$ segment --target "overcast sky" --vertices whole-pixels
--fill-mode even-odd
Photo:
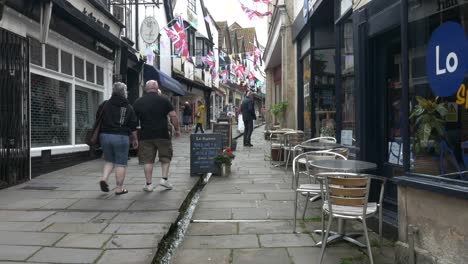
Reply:
[[[205,5],[216,22],[217,21],[228,21],[228,26],[236,22],[243,27],[255,27],[258,39],[261,45],[265,46],[267,41],[267,17],[256,19],[251,21],[241,8],[240,0],[204,0]],[[267,8],[265,4],[261,4],[257,3],[253,7],[261,12],[266,12]],[[242,2],[248,3],[253,1],[242,0]]]

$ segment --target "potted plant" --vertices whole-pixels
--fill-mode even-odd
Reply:
[[[231,169],[232,161],[235,157],[230,148],[226,148],[221,152],[217,155],[214,158],[215,163],[218,165],[221,171],[221,176],[229,176],[231,172]]]
[[[418,103],[412,110],[408,119],[413,120],[414,137],[413,144],[415,153],[418,154],[415,165],[415,169],[417,172],[435,175],[439,174],[439,160],[432,157],[435,155],[440,155],[440,143],[445,140],[446,142],[445,122],[446,124],[445,117],[447,115],[448,111],[444,103],[438,103],[439,96],[434,99],[427,99],[417,96],[416,99]]]
[[[275,118],[277,123],[281,124],[282,118],[285,111],[288,105],[288,102],[286,101],[282,101],[280,102],[272,105],[272,107],[268,110]]]

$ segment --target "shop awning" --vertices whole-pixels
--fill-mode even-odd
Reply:
[[[143,77],[145,82],[149,80],[154,80],[158,81],[160,87],[168,90],[172,92],[177,95],[181,96],[185,95],[185,92],[182,87],[180,83],[176,80],[172,78],[168,75],[151,65],[145,64],[144,67],[144,73]]]

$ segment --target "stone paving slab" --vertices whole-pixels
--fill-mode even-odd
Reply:
[[[48,217],[49,216],[55,213],[55,211],[14,211],[0,210],[0,221],[3,222],[20,222],[37,221],[41,221]]]
[[[309,234],[294,234],[263,234],[259,235],[260,243],[262,247],[292,247],[313,246],[316,244],[315,242]]]
[[[14,246],[4,245],[0,247],[0,260],[5,261],[24,261],[40,249],[40,247],[36,246]]]
[[[223,208],[219,209],[197,209],[194,213],[192,219],[199,220],[211,220],[228,219],[232,219],[232,210],[229,208]]]
[[[94,248],[98,249],[103,247],[106,242],[111,238],[111,235],[101,234],[80,234],[74,233],[76,234],[68,234],[63,238],[55,245],[56,247],[83,248]]]
[[[287,264],[291,263],[287,250],[285,248],[269,249],[261,248],[263,249],[235,249],[233,253],[233,264],[255,263],[256,264]]]
[[[111,222],[114,223],[171,223],[176,219],[178,215],[178,211],[164,211],[162,212],[127,212],[118,214]]]
[[[259,247],[257,236],[253,235],[217,235],[215,236],[188,236],[184,241],[182,248],[186,249],[187,248],[195,249],[200,248],[216,248],[220,249],[233,248],[255,248]]]
[[[157,235],[153,234],[151,235],[113,235],[110,241],[107,243],[106,248],[110,248],[113,249],[117,248],[132,249],[142,249],[147,248],[151,249],[156,247],[163,235]]]
[[[170,224],[154,224],[150,223],[152,224],[110,224],[101,232],[103,233],[120,234],[165,234],[169,230]]]
[[[98,264],[111,264],[109,263],[116,264],[146,264],[150,263],[153,256],[153,250],[149,249],[118,249],[114,250],[106,250],[97,263]]]
[[[266,219],[268,216],[268,210],[264,208],[233,208],[232,211],[233,219],[246,220]]]
[[[102,224],[96,223],[54,223],[42,231],[45,232],[52,232],[73,233],[83,233],[87,234],[94,233],[99,233],[109,224],[105,223],[100,223]]]
[[[99,211],[119,211],[127,209],[134,201],[122,200],[108,200],[86,199],[81,199],[70,207],[69,209],[72,210],[76,210]]]
[[[95,217],[99,215],[99,213],[97,212],[57,212],[57,213],[53,215],[48,218],[47,219],[48,222],[61,223],[84,223],[88,222]]]
[[[44,222],[0,222],[0,231],[39,231],[43,230],[50,225],[50,223]]]
[[[230,256],[231,250],[225,249],[183,249],[178,251],[174,258],[172,262],[174,264],[193,264],[197,263],[204,264],[230,264]]]
[[[187,233],[189,235],[226,235],[237,234],[238,230],[238,224],[236,223],[192,223],[189,227]]]
[[[85,249],[58,248],[45,247],[38,251],[33,257],[28,260],[36,262],[57,263],[93,263],[98,257],[101,253],[101,250]]]
[[[60,233],[52,233],[30,232],[26,232],[4,231],[0,231],[0,245],[19,245],[42,246],[51,246],[66,234]]]

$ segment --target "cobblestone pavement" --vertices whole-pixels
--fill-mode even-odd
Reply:
[[[159,241],[179,214],[178,209],[197,179],[196,177],[189,177],[189,137],[185,134],[182,138],[174,141],[174,149],[175,157],[171,166],[170,181],[175,185],[174,190],[166,191],[161,187],[157,187],[153,193],[142,192],[142,188],[145,182],[142,169],[135,157],[130,160],[125,186],[129,190],[128,194],[117,196],[112,192],[106,193],[101,192],[98,183],[103,164],[100,160],[85,163],[38,177],[26,183],[0,191],[0,263],[7,261],[46,263],[150,263]],[[159,164],[157,164],[154,173],[154,182],[159,181],[161,172]],[[112,174],[109,182],[112,189],[115,185],[115,178]]]
[[[255,130],[252,139],[254,148],[245,148],[240,145],[235,153],[236,157],[232,166],[232,175],[225,178],[213,176],[210,181],[204,189],[194,214],[185,239],[172,262],[177,264],[200,263],[262,263],[273,264],[296,263],[317,263],[320,249],[313,246],[321,237],[310,232],[321,227],[319,215],[320,202],[316,202],[309,206],[305,222],[300,221],[298,225],[299,234],[294,234],[292,221],[294,201],[294,193],[291,189],[291,172],[285,173],[284,168],[271,168],[269,162],[265,161],[269,148],[269,142],[263,139],[263,126]],[[343,242],[328,246],[324,263],[336,264],[368,263],[368,257],[357,248]],[[381,248],[373,248],[375,264],[381,264],[394,263],[392,243],[386,241],[385,246]],[[378,240],[376,234],[372,234],[372,245]],[[219,220],[214,223],[205,220]],[[302,204],[306,198],[301,197]]]

